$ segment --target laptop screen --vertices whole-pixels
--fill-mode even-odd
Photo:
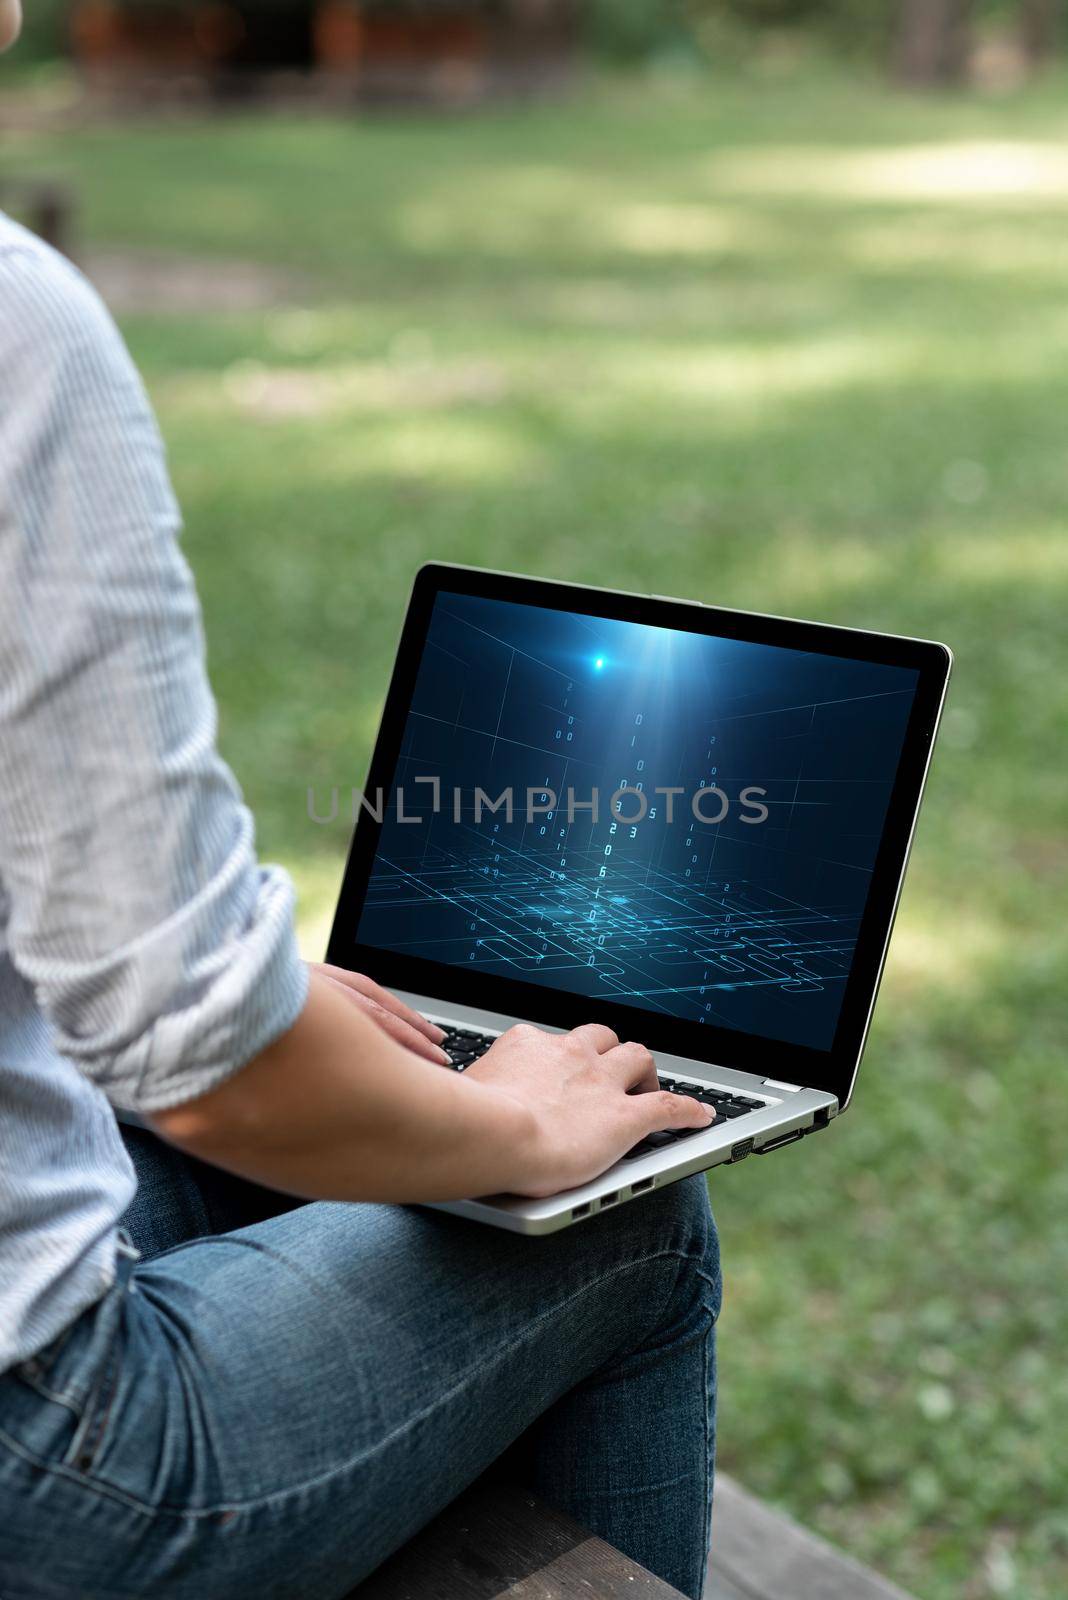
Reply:
[[[359,945],[453,968],[822,1051],[832,1047],[919,678],[915,669],[461,593],[439,592],[434,598],[390,786],[363,802],[382,817],[356,934]]]

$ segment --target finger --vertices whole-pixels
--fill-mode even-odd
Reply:
[[[451,1062],[445,1051],[402,1018],[351,986],[340,983],[325,971],[323,975],[334,987],[344,990],[350,1002],[360,1009],[385,1032],[406,1048],[437,1065],[451,1066]]]
[[[630,1092],[659,1091],[659,1085],[654,1058],[645,1045],[628,1040],[601,1054],[601,1063],[619,1075],[621,1086]]]
[[[676,1128],[702,1128],[710,1126],[715,1117],[712,1108],[688,1096],[680,1096],[663,1090],[655,1093],[641,1094],[631,1098],[635,1109],[635,1125],[641,1133],[647,1133]]]
[[[365,996],[407,1023],[437,1045],[446,1037],[444,1030],[422,1017],[418,1012],[401,1001],[398,997],[366,975],[352,972],[329,964],[321,964],[319,970],[340,986]]]
[[[588,1024],[572,1029],[569,1038],[602,1054],[619,1046],[619,1040],[617,1034],[607,1027],[599,1024]]]
[[[388,1034],[404,1047],[436,1065],[451,1067],[451,1061],[445,1051],[400,1017],[366,997],[362,997],[361,1002],[367,1010],[367,1014]]]

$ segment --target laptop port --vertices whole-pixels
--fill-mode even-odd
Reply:
[[[613,1191],[602,1195],[600,1201],[600,1208],[603,1209],[617,1203],[619,1196],[617,1191]]]
[[[630,1193],[633,1195],[650,1190],[654,1185],[655,1180],[651,1178],[638,1181],[630,1186]]]
[[[591,1210],[591,1203],[587,1202],[574,1207],[572,1211],[572,1218],[576,1220],[590,1214]]]
[[[757,1149],[757,1154],[766,1154],[801,1139],[805,1130],[797,1129],[772,1140]]]

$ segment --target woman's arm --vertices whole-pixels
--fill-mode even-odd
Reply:
[[[122,341],[96,296],[70,265],[12,226],[0,250],[0,874],[11,903],[9,946],[13,963],[33,986],[59,1048],[119,1107],[153,1119],[162,1134],[224,1166],[303,1195],[429,1200],[507,1188],[545,1194],[600,1171],[652,1127],[706,1120],[699,1106],[657,1093],[629,1095],[654,1083],[649,1056],[602,1029],[580,1029],[566,1039],[517,1028],[462,1078],[413,1055],[366,1015],[326,973],[307,974],[296,953],[289,880],[256,861],[251,817],[215,745],[215,707],[207,680],[199,609],[190,573],[177,547],[178,516],[154,419]],[[378,1021],[415,1030],[415,1046],[440,1057],[436,1041],[395,1011]]]
[[[655,1128],[705,1126],[711,1119],[708,1109],[692,1100],[658,1091],[649,1051],[639,1044],[621,1044],[609,1029],[591,1025],[560,1036],[521,1026],[502,1037],[479,1063],[461,1075],[420,1059],[380,1032],[323,974],[312,972],[306,1006],[296,1024],[240,1072],[207,1095],[149,1119],[160,1135],[199,1157],[273,1187],[310,1198],[394,1201],[446,1200],[504,1191],[533,1195],[549,1195],[594,1177]]]

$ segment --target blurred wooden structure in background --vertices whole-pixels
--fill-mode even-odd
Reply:
[[[1000,28],[984,40],[976,27],[981,12],[976,0],[895,0],[893,66],[896,79],[907,87],[918,89],[960,85],[972,80],[992,82],[999,76],[1005,86],[1045,67],[1054,59],[1062,30],[1064,0],[1015,0],[1000,7]]]
[[[552,87],[568,75],[575,55],[577,0],[146,0],[72,0],[68,21],[72,53],[89,82],[118,94],[197,92],[222,98],[280,87],[283,81],[374,103],[460,105]]]

